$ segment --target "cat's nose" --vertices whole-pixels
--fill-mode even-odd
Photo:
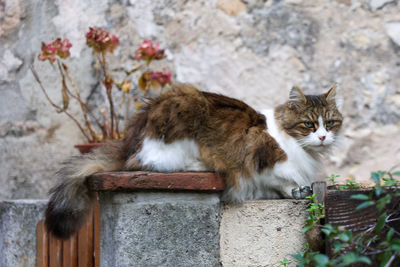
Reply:
[[[319,136],[319,139],[322,141],[324,141],[326,137],[327,136]]]

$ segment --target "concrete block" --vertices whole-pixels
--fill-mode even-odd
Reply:
[[[101,266],[113,267],[134,266],[219,266],[219,242],[220,208],[219,194],[215,193],[152,192],[100,192],[101,218]]]
[[[307,241],[301,231],[307,217],[306,209],[308,201],[304,200],[286,200],[267,200],[249,201],[239,205],[226,205],[223,210],[222,215],[220,231],[220,258],[222,266],[279,266],[279,262],[286,258],[290,259],[290,255],[298,252]]]
[[[36,254],[36,226],[39,220],[43,219],[44,212],[47,201],[45,200],[14,200],[10,201],[0,201],[0,266],[6,267],[11,266],[16,267],[35,266]]]

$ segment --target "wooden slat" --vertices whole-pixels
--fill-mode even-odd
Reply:
[[[48,242],[48,236],[47,232],[45,228],[44,221],[42,220],[38,222],[36,230],[36,266],[39,267],[49,267],[48,263],[48,256],[49,258],[48,251],[48,247],[49,249]]]
[[[326,191],[327,189],[326,182],[314,182],[312,185],[312,189],[314,194],[316,194],[316,200],[320,203],[324,204],[325,202]]]
[[[62,267],[62,241],[53,236],[54,235],[49,234],[49,266],[52,267]]]
[[[217,175],[211,172],[193,172],[171,173],[160,173],[152,172],[138,171],[136,172],[107,172],[94,174],[93,176],[88,179],[89,188],[94,191],[102,191],[133,190],[183,190],[206,191],[221,191],[225,189],[225,185],[223,177]]]
[[[96,267],[100,267],[100,205],[97,199],[95,203],[94,202],[93,216],[93,220],[94,236],[93,240],[94,244],[94,266]]]
[[[93,244],[93,216],[89,216],[88,220],[86,222],[80,230],[79,229],[78,236],[78,266],[81,267],[92,267],[93,265],[93,253],[94,249]]]
[[[77,249],[77,234],[74,234],[72,237],[67,240],[63,241],[63,266],[66,267],[77,267],[77,262],[78,264],[77,258],[78,260]]]

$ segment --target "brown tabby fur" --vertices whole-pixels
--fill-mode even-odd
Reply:
[[[128,151],[126,169],[133,170],[147,168],[139,163],[135,158],[136,153],[139,152],[142,139],[146,137],[162,140],[167,144],[186,138],[194,139],[199,146],[201,158],[208,168],[224,175],[229,186],[238,186],[238,180],[240,176],[250,178],[255,170],[260,172],[266,168],[271,168],[277,162],[285,160],[285,154],[274,139],[266,132],[266,120],[264,115],[258,113],[253,109],[241,101],[214,93],[202,92],[189,85],[174,85],[171,90],[150,102],[143,111],[134,117],[126,138],[124,147],[135,148]]]
[[[177,84],[157,98],[152,100],[139,112],[132,119],[125,138],[121,141],[104,145],[90,154],[73,157],[55,175],[62,181],[50,191],[51,195],[46,212],[46,225],[49,231],[60,238],[67,238],[77,231],[84,222],[91,207],[91,195],[86,186],[86,179],[94,173],[105,171],[130,170],[147,170],[149,166],[144,166],[137,160],[136,156],[141,150],[143,141],[145,137],[162,140],[167,144],[186,138],[195,141],[198,147],[201,158],[207,169],[215,171],[225,176],[228,188],[236,188],[240,186],[240,178],[250,179],[256,172],[260,173],[267,168],[272,168],[278,162],[287,161],[287,155],[267,132],[268,122],[265,117],[241,101],[217,94],[199,91],[190,85]],[[299,117],[299,113],[306,114],[311,114],[312,109],[317,109],[329,119],[332,115],[336,123],[331,127],[333,131],[338,130],[341,123],[341,113],[328,114],[329,106],[335,104],[330,99],[334,93],[330,93],[320,96],[304,96],[299,89],[300,101],[290,101],[274,110],[280,126],[290,135],[294,137],[303,136],[314,129],[304,128],[304,121],[317,121],[316,117]]]

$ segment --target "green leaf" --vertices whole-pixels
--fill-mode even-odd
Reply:
[[[309,199],[314,200],[316,198],[316,194],[315,193],[310,196],[306,196],[306,199]]]
[[[376,196],[380,196],[382,192],[382,187],[379,186],[375,188],[375,192]]]
[[[355,210],[359,210],[373,205],[376,203],[374,201],[370,200],[371,201],[366,201],[357,206]]]
[[[377,202],[377,203],[376,207],[379,212],[381,212],[385,206],[391,202],[391,197],[392,199],[391,195],[388,194],[382,198],[380,198]]]
[[[358,262],[362,262],[367,264],[370,265],[372,264],[371,260],[367,257],[365,256],[361,256],[358,258]]]
[[[372,172],[371,174],[371,178],[374,180],[377,185],[380,185],[380,177],[378,173],[376,172]]]
[[[314,256],[313,259],[317,265],[317,266],[324,267],[322,266],[327,266],[328,262],[329,264],[329,259],[326,255],[322,254],[318,254]]]
[[[391,227],[387,234],[386,239],[387,242],[391,242],[389,241],[391,240],[394,233],[394,229],[392,228]]]
[[[397,172],[393,172],[392,175],[395,176],[399,176],[400,178],[400,171],[395,171]]]
[[[345,254],[340,257],[343,261],[343,265],[341,266],[346,266],[359,262],[363,262],[367,264],[371,264],[372,263],[370,259],[364,256],[361,256],[353,252],[352,252]]]
[[[325,235],[329,236],[332,231],[330,230],[332,229],[322,228],[321,230],[324,234],[325,232]]]
[[[304,262],[305,258],[304,260],[304,254],[303,252],[299,252],[296,254],[291,254],[290,256],[297,260],[301,262]]]
[[[293,262],[290,261],[286,258],[283,259],[285,260],[280,261],[280,265],[283,266],[287,266]]]
[[[357,195],[353,195],[352,194],[351,199],[364,200],[368,200],[369,198],[369,196],[365,194],[355,194]]]
[[[384,213],[380,215],[377,221],[376,228],[375,226],[375,231],[378,235],[380,232],[383,228],[384,227],[387,215],[385,211]]]
[[[305,233],[313,227],[313,225],[311,224],[309,225],[307,225],[303,227],[302,231],[303,235]]]
[[[383,178],[383,179],[385,182],[384,186],[395,186],[400,185],[400,181],[397,180],[393,178]]]
[[[400,253],[400,239],[396,238],[397,239],[393,239],[390,243],[389,247],[394,250]]]
[[[339,239],[344,242],[348,242],[349,241],[351,237],[345,232],[341,233],[338,235],[338,237]]]
[[[339,253],[341,249],[347,245],[345,244],[344,244],[338,241],[334,241],[333,244],[334,250],[334,254],[338,253],[338,251]]]

